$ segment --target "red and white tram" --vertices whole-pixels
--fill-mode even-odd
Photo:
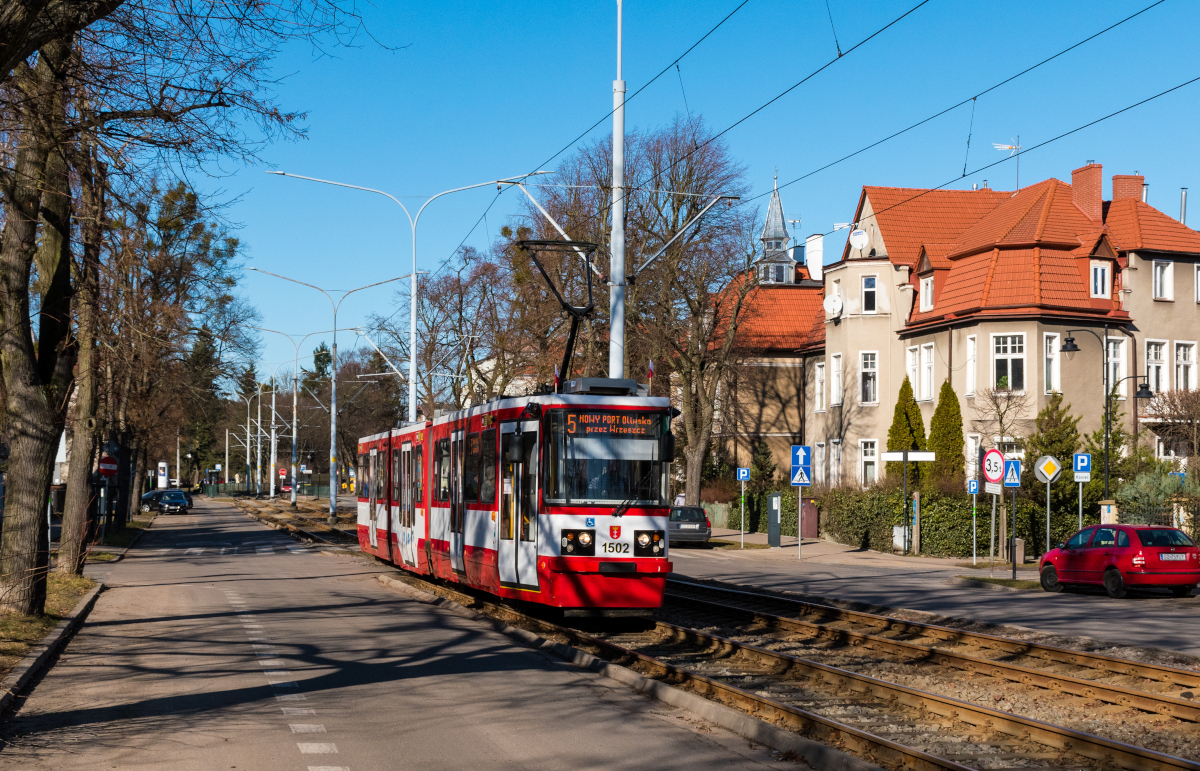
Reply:
[[[362,550],[409,571],[469,586],[497,595],[567,609],[642,609],[659,607],[671,564],[667,559],[668,475],[675,442],[670,432],[671,407],[667,398],[639,396],[634,381],[582,378],[565,383],[562,393],[506,398],[360,439],[357,470],[358,530]]]

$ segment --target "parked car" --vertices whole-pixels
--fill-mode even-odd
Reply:
[[[140,501],[140,508],[142,512],[147,512],[157,509],[159,500],[164,492],[161,490],[153,490],[142,495]]]
[[[164,490],[158,502],[158,508],[161,513],[185,513],[192,507],[192,500],[190,495],[184,491],[180,490]]]
[[[711,523],[704,509],[700,507],[676,506],[670,510],[669,521],[668,544],[686,543],[708,543],[712,532]]]
[[[1039,565],[1042,588],[1048,592],[1060,592],[1065,587],[1080,585],[1103,586],[1110,597],[1123,598],[1130,588],[1162,588],[1170,590],[1175,597],[1187,597],[1200,582],[1200,549],[1187,534],[1176,528],[1144,525],[1095,525],[1082,529],[1070,539],[1042,556]]]

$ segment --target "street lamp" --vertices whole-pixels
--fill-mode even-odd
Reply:
[[[254,267],[249,269],[304,286],[315,289],[323,294],[331,304],[333,312],[333,330],[331,374],[331,401],[330,412],[331,422],[330,445],[330,496],[328,524],[336,525],[336,487],[335,482],[337,467],[337,355],[337,314],[341,303],[352,294],[362,290],[390,283],[406,277],[401,276],[370,284],[343,292],[341,298],[334,302],[328,291],[314,285]]]
[[[414,218],[406,206],[396,197],[383,191],[366,187],[279,171],[268,171],[269,174],[300,179],[383,195],[401,207],[410,223],[412,242],[412,266],[410,293],[410,342],[408,423],[416,422],[416,376],[417,276],[417,262],[416,233],[419,219],[425,208],[434,200],[446,194],[527,178],[533,176],[554,173],[550,171],[542,170],[523,175],[514,176],[446,190],[431,196],[420,206]]]
[[[291,500],[291,508],[295,509],[297,505],[296,446],[298,435],[298,423],[297,419],[298,407],[298,349],[308,337],[319,334],[326,334],[335,330],[330,330],[308,333],[297,342],[292,335],[275,330],[256,326],[252,326],[252,328],[281,335],[287,338],[294,346],[293,389],[293,427],[291,455],[291,477],[292,481]]]

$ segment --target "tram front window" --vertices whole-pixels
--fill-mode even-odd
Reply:
[[[546,503],[562,505],[618,505],[628,500],[634,505],[667,506],[665,491],[667,463],[663,462],[663,438],[667,419],[665,415],[636,412],[553,411],[549,415]]]

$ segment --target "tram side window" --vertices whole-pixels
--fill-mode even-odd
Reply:
[[[479,500],[481,443],[479,433],[472,433],[467,435],[466,441],[464,463],[463,494],[463,501],[475,502]]]
[[[437,451],[438,501],[450,501],[450,473],[451,469],[450,452],[450,439],[442,439],[438,441]]]
[[[423,448],[420,444],[413,448],[412,491],[412,499],[414,505],[421,505],[423,498]]]
[[[391,497],[393,501],[397,503],[401,502],[401,453],[397,448],[392,448],[392,474]]]
[[[482,432],[481,472],[481,486],[479,492],[479,500],[482,504],[495,502],[497,469],[497,455],[496,451],[497,431],[493,428]]]
[[[367,485],[365,473],[365,454],[359,453],[357,460],[357,470],[356,474],[357,484],[357,497],[366,497],[366,485]]]

